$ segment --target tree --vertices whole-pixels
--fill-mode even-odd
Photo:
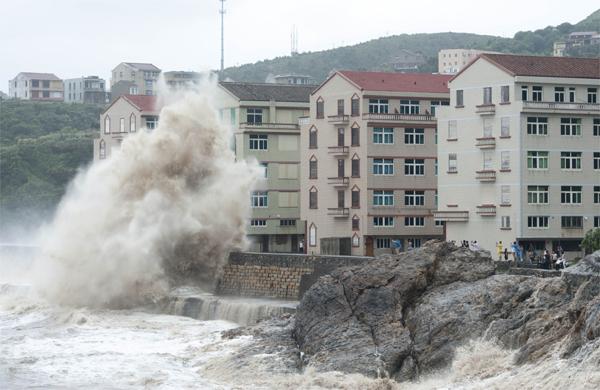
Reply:
[[[581,246],[584,250],[586,254],[594,252],[600,249],[600,228],[593,228],[586,232],[585,236],[581,243]]]

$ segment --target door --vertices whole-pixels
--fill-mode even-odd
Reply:
[[[344,160],[342,159],[338,159],[338,177],[340,178],[345,176],[345,167]]]
[[[262,238],[262,244],[261,246],[262,252],[269,252],[269,236],[267,235],[263,235]]]
[[[338,128],[338,146],[344,146],[344,128]]]
[[[339,191],[338,192],[338,208],[344,208],[345,200],[345,191],[341,190]]]
[[[366,236],[365,239],[365,254],[366,256],[370,256],[372,257],[374,253],[373,248],[373,238],[370,236]]]
[[[292,253],[296,253],[299,252],[298,243],[298,236],[296,235],[292,235],[291,238],[291,251]]]

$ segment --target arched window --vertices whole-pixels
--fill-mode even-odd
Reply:
[[[315,156],[314,155],[310,158],[309,163],[309,179],[317,179],[318,175],[318,171],[317,160]]]
[[[323,119],[324,117],[324,101],[322,97],[319,97],[316,102],[316,118],[319,119]]]
[[[313,223],[312,222],[309,228],[309,246],[313,247],[317,246],[317,228],[315,224]]]
[[[351,160],[351,177],[356,178],[360,177],[360,159],[357,154],[354,154]]]
[[[355,121],[354,123],[351,127],[351,146],[356,147],[356,146],[360,146],[360,127]]]
[[[356,215],[354,215],[352,219],[352,230],[355,231],[356,231],[360,230],[359,225],[360,220],[358,216]]]
[[[312,149],[316,149],[318,144],[317,143],[317,128],[314,126],[312,126],[309,131],[309,148]]]
[[[99,143],[99,159],[105,159],[106,157],[106,146],[105,141],[101,139]]]
[[[125,129],[125,118],[120,118],[119,127],[120,125],[119,131],[120,129],[120,133],[124,133],[126,132]]]
[[[134,114],[132,113],[130,116],[130,132],[136,132],[136,118]]]
[[[110,134],[111,130],[110,126],[111,124],[110,118],[108,115],[105,117],[104,124],[104,133],[106,134]]]
[[[351,207],[354,208],[360,208],[360,190],[356,185],[352,188],[351,193]]]
[[[318,207],[318,192],[317,188],[313,186],[309,191],[309,208],[312,209],[317,209]]]
[[[357,233],[354,233],[352,237],[352,246],[355,247],[359,247],[360,245],[360,238]]]
[[[360,99],[359,97],[356,93],[352,96],[351,101],[351,116],[359,116],[360,114],[359,109]]]

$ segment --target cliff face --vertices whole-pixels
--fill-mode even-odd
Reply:
[[[567,357],[582,346],[600,336],[600,252],[588,257],[561,277],[543,278],[504,274],[496,275],[493,262],[487,252],[475,252],[443,242],[429,242],[422,248],[398,255],[385,255],[363,266],[340,269],[320,279],[305,295],[298,308],[293,333],[309,367],[322,371],[340,371],[348,373],[359,373],[370,376],[387,375],[399,381],[413,379],[423,373],[447,366],[451,363],[456,348],[471,339],[482,338],[496,340],[504,347],[518,350],[516,363],[531,362],[558,348],[562,357]]]

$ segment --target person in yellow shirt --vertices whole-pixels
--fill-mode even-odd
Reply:
[[[502,241],[498,241],[496,245],[497,250],[498,260],[502,260],[503,248]]]

